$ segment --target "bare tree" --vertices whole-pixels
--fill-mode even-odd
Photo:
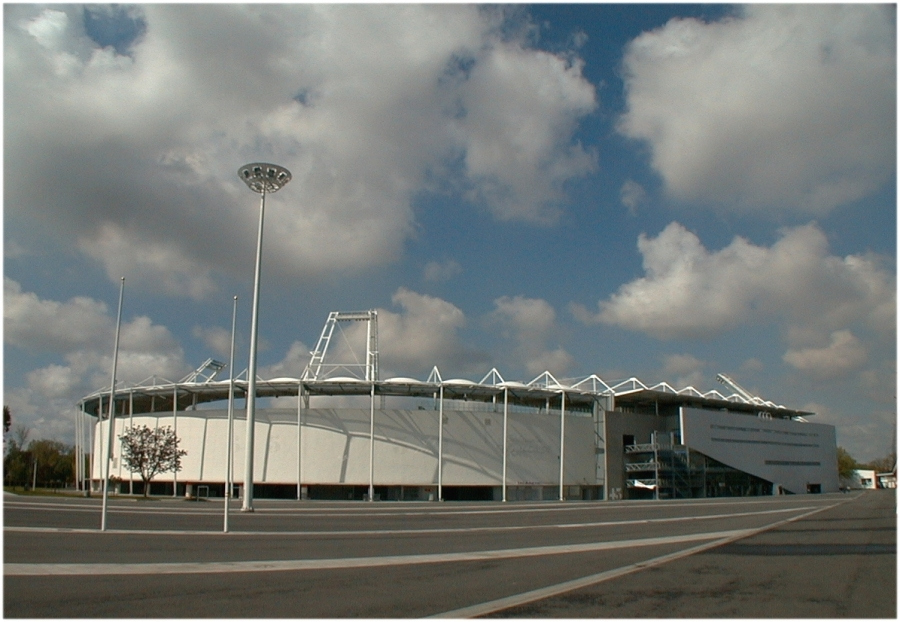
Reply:
[[[157,474],[171,471],[176,472],[181,470],[181,457],[187,455],[187,451],[178,449],[179,440],[170,426],[154,429],[147,426],[136,426],[127,430],[125,434],[119,437],[122,443],[122,458],[126,466],[131,472],[139,474],[143,482],[143,495],[148,498],[150,481]]]
[[[21,450],[25,449],[31,430],[29,427],[24,424],[17,424],[13,429],[13,438],[12,442]]]
[[[867,467],[872,469],[879,473],[892,472],[896,464],[896,452],[892,452],[886,456],[876,459],[868,463]]]

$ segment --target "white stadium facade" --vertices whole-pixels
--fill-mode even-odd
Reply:
[[[813,415],[752,396],[724,374],[717,377],[729,390],[700,392],[692,387],[677,390],[665,382],[649,386],[634,378],[609,384],[597,376],[560,382],[547,371],[528,383],[506,381],[495,368],[480,380],[444,379],[436,367],[426,379],[378,377],[377,312],[331,312],[306,371],[298,378],[258,379],[252,460],[253,497],[362,500],[597,500],[798,494],[839,491],[835,427],[806,421]],[[241,495],[246,447],[246,378],[220,378],[227,366],[210,359],[196,371],[178,382],[153,378],[134,386],[116,387],[114,394],[114,430],[109,472],[114,492],[142,494],[142,482],[123,465],[119,438],[130,426],[173,427],[186,454],[180,471],[160,474],[151,481],[150,494],[223,497],[229,478]],[[78,406],[76,451],[93,456],[86,473],[78,473],[79,483],[96,491],[102,487],[109,426],[110,388],[83,397]],[[342,334],[342,322],[361,322],[366,328],[364,363],[334,363],[327,356],[330,342]],[[233,405],[232,475],[226,479],[229,431],[229,404]]]

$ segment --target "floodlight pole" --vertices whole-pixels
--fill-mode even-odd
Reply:
[[[278,165],[263,163],[252,163],[239,168],[238,175],[252,191],[261,195],[256,257],[251,326],[250,357],[248,368],[247,413],[246,430],[245,469],[242,511],[252,513],[254,454],[254,441],[256,386],[258,315],[265,205],[266,194],[276,192],[291,180],[291,173],[285,168]]]
[[[235,340],[236,318],[238,296],[234,296],[233,301],[232,334],[231,334],[229,394],[228,404],[227,431],[227,452],[225,480],[224,503],[224,518],[223,531],[227,533],[229,530],[229,507],[233,488],[232,479],[233,443],[233,429],[235,376],[234,372],[235,352]]]
[[[101,519],[101,531],[106,531],[107,525],[107,513],[110,461],[112,452],[115,414],[115,391],[118,353],[125,279],[123,275],[120,282],[120,293],[118,307],[112,366],[112,373],[110,393],[108,424],[108,440],[106,450],[106,455],[104,460],[102,512]],[[98,411],[98,422],[102,416],[102,412]]]

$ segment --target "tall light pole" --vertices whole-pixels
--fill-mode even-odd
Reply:
[[[285,168],[278,165],[266,163],[252,163],[239,168],[238,175],[252,191],[261,195],[252,311],[250,353],[248,373],[245,469],[243,501],[241,511],[252,512],[254,452],[255,405],[256,397],[257,341],[259,297],[265,205],[266,194],[275,193],[291,180],[291,173]]]

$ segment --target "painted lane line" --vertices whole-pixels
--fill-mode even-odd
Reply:
[[[718,539],[676,552],[622,567],[491,601],[429,616],[433,618],[470,618],[487,615],[513,607],[523,605],[601,583],[619,577],[664,564],[764,532],[839,506],[852,499],[848,499],[836,504],[812,510],[799,516],[788,518],[766,526],[724,536]]]
[[[472,509],[443,507],[417,511],[384,506],[378,509],[353,507],[340,508],[330,507],[320,508],[307,506],[300,508],[256,508],[254,514],[258,516],[301,516],[305,515],[328,516],[373,516],[377,517],[396,516],[451,516],[481,514],[507,514],[579,511],[588,512],[600,510],[604,512],[634,508],[639,505],[643,508],[688,508],[758,504],[771,504],[769,500],[731,502],[718,498],[714,500],[698,500],[692,503],[642,501],[598,502],[583,506],[575,502],[563,504],[555,502],[544,502],[540,505],[520,506],[517,501],[515,507],[482,508]],[[120,505],[114,505],[109,510],[123,513],[174,514],[203,514],[218,515],[221,511],[218,505],[220,501],[214,500],[215,506],[205,510],[193,508],[152,507],[130,508]],[[57,502],[11,501],[7,499],[4,503],[4,507],[38,507],[43,509],[66,510],[81,508],[95,511],[99,509],[99,504]],[[830,499],[797,499],[801,503],[828,503]]]
[[[205,574],[367,568],[402,565],[495,560],[591,552],[640,547],[677,544],[742,537],[754,530],[742,529],[707,533],[605,542],[452,553],[372,557],[294,560],[164,563],[33,563],[4,563],[4,576],[54,576],[172,574]]]
[[[240,536],[291,536],[308,537],[414,535],[445,534],[483,532],[504,532],[553,529],[580,529],[685,522],[739,518],[811,510],[811,506],[726,514],[612,521],[601,521],[588,523],[494,526],[447,528],[425,528],[362,530],[302,531],[229,531],[228,535],[220,531],[108,529],[105,533],[125,535],[185,535],[196,536],[200,535],[229,537]],[[9,526],[4,528],[4,532],[35,533],[70,533],[93,534],[100,533],[97,529],[78,528]]]

